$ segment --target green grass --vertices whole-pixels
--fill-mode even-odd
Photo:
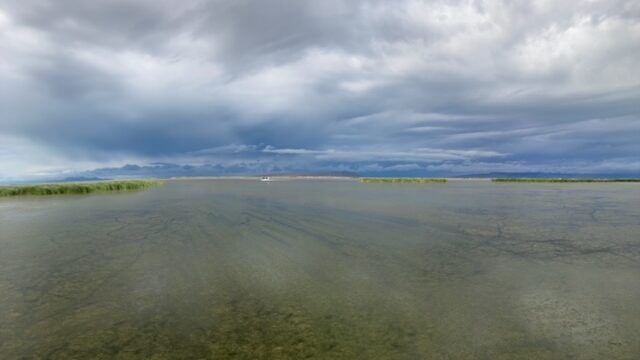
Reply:
[[[640,182],[640,179],[577,179],[555,178],[495,178],[491,180],[494,182],[523,183],[633,183]]]
[[[361,178],[359,182],[366,183],[374,183],[397,184],[420,184],[443,183],[447,183],[447,179],[439,178]]]
[[[142,190],[154,186],[159,186],[163,182],[155,180],[127,180],[125,181],[108,181],[98,182],[76,183],[43,184],[39,185],[13,186],[0,186],[0,197],[13,196],[25,196],[30,195],[34,196],[51,195],[80,194],[87,194],[97,192],[117,192]]]

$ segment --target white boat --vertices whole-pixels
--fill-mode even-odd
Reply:
[[[260,181],[264,182],[268,182],[271,181],[270,177],[266,176],[262,176],[264,177],[261,177]]]

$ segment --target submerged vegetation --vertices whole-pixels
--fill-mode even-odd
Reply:
[[[411,184],[419,184],[442,183],[447,183],[447,179],[441,178],[361,178],[359,182],[366,183],[387,183],[392,184],[390,183]]]
[[[527,183],[619,183],[640,182],[640,179],[588,179],[566,178],[495,178],[491,180],[494,182],[504,182]]]
[[[98,192],[114,192],[142,190],[154,186],[159,186],[163,182],[156,180],[127,180],[125,181],[110,181],[83,183],[69,183],[49,184],[18,186],[0,186],[0,197],[4,196],[45,195],[84,194]]]

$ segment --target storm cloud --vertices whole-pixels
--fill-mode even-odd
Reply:
[[[223,170],[221,174],[308,171],[351,171],[365,173],[460,174],[505,171],[516,172],[640,173],[640,2],[633,0],[569,1],[500,1],[337,0],[317,1],[284,0],[186,1],[116,0],[77,1],[63,0],[0,1],[0,180],[41,177],[135,164],[152,168],[159,162]]]

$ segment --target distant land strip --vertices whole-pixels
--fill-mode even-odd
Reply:
[[[15,196],[33,196],[54,195],[87,194],[97,192],[115,192],[134,191],[146,189],[150,187],[162,185],[162,182],[157,180],[127,180],[125,181],[110,181],[83,183],[71,183],[49,184],[34,185],[14,186],[0,186],[0,197]]]
[[[495,178],[491,180],[494,182],[523,183],[636,183],[640,182],[640,179],[589,179],[567,178]]]
[[[441,178],[370,178],[366,177],[360,179],[360,182],[365,183],[376,183],[397,184],[395,183],[402,184],[416,184],[447,183],[447,179]]]

